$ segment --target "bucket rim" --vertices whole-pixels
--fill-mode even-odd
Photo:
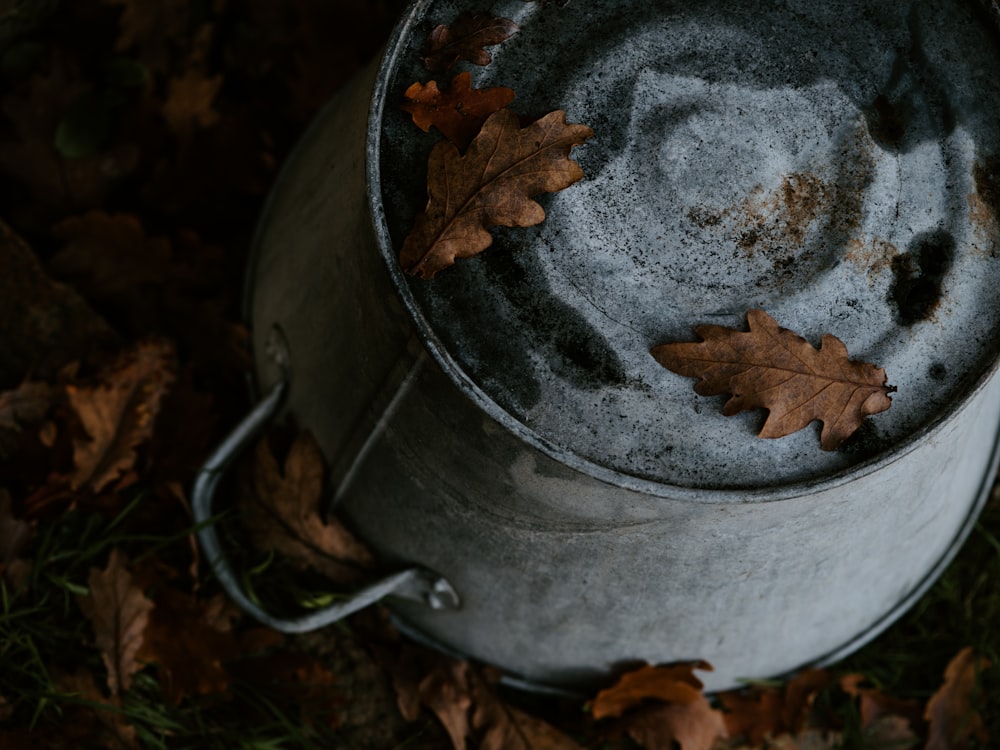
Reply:
[[[505,409],[468,375],[437,334],[412,293],[397,259],[386,217],[382,195],[381,133],[392,77],[409,38],[433,0],[413,0],[404,12],[390,37],[378,67],[368,115],[365,154],[366,192],[373,232],[392,284],[421,342],[450,381],[484,413],[519,439],[564,466],[614,487],[671,500],[712,504],[772,502],[796,498],[835,488],[877,472],[903,458],[931,439],[933,435],[957,419],[990,381],[1000,366],[1000,356],[995,356],[961,396],[948,404],[917,429],[876,455],[845,468],[811,478],[758,487],[736,488],[719,488],[672,484],[627,473],[601,464],[547,439]]]

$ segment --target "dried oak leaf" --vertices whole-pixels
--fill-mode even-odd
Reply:
[[[886,732],[900,721],[907,727],[918,727],[922,718],[921,704],[917,701],[900,699],[886,694],[876,688],[865,685],[867,678],[861,674],[851,674],[840,677],[840,687],[848,695],[857,698],[862,728],[867,729],[880,723]],[[910,735],[916,736],[910,729]]]
[[[646,665],[623,675],[613,686],[598,693],[591,706],[591,710],[595,719],[618,717],[649,699],[670,703],[687,704],[695,701],[702,696],[703,683],[694,675],[694,670],[712,671],[712,666],[703,660],[690,663],[659,666]]]
[[[131,687],[132,675],[143,667],[136,657],[143,643],[153,603],[135,583],[124,555],[117,549],[113,549],[104,572],[92,567],[88,580],[89,591],[87,595],[78,597],[78,603],[83,613],[92,622],[97,645],[108,671],[108,684],[112,697]]]
[[[694,669],[711,671],[711,665],[703,661],[689,663],[658,666],[647,665],[624,675],[612,687],[600,692],[590,706],[595,719],[625,716],[621,724],[634,741],[647,750],[668,750],[678,743],[682,750],[710,750],[719,739],[728,736],[722,713],[712,707],[702,692],[703,683],[694,675]],[[646,706],[647,701],[656,701],[667,705]]]
[[[91,87],[83,81],[77,65],[60,52],[52,50],[46,74],[33,76],[28,83],[26,97],[12,93],[0,99],[0,109],[12,126],[14,139],[0,141],[0,172],[18,180],[27,190],[10,192],[11,207],[17,207],[16,216],[5,206],[5,217],[23,226],[27,223],[41,230],[48,227],[55,217],[70,211],[94,207],[105,201],[107,194],[137,167],[140,155],[138,145],[130,142],[116,144],[101,152],[80,158],[66,159],[59,154],[54,145],[58,124],[77,98]]]
[[[726,727],[722,714],[711,706],[704,696],[699,695],[698,699],[690,703],[662,705],[643,709],[625,718],[627,734],[644,750],[673,750],[678,746],[683,750],[712,750],[719,740],[727,737]]]
[[[482,66],[488,65],[492,58],[483,48],[501,43],[518,31],[517,25],[512,20],[483,13],[472,14],[467,12],[459,15],[451,25],[440,25],[433,29],[422,50],[422,61],[429,70],[437,72],[445,71],[460,59]]]
[[[470,72],[463,72],[454,78],[444,92],[440,91],[435,80],[425,84],[416,81],[404,92],[405,102],[401,109],[411,114],[415,125],[426,133],[433,125],[450,141],[461,149],[465,149],[480,130],[488,117],[508,105],[515,97],[514,90],[504,87],[494,87],[483,89],[472,89]]]
[[[106,322],[71,287],[52,281],[32,248],[6,224],[0,221],[0,337],[3,344],[3,356],[0,360],[0,390],[22,382],[27,372],[40,379],[52,378],[71,361],[89,359],[97,355],[101,350],[118,344],[118,338]],[[0,428],[11,423],[2,416],[5,408],[23,412],[21,417],[13,415],[15,423],[33,419],[27,415],[29,403],[40,403],[45,386],[38,384],[24,384],[10,396],[14,404],[3,405],[4,396],[0,396]]]
[[[971,648],[967,647],[958,653],[947,666],[944,677],[944,683],[928,702],[923,716],[929,723],[928,739],[925,750],[959,750],[986,745],[989,741],[989,734],[975,701],[982,694],[977,692],[977,678],[980,673],[992,666],[989,660],[975,656]],[[979,744],[972,743],[973,737]]]
[[[169,79],[167,96],[163,106],[163,115],[171,131],[182,139],[188,138],[196,128],[208,128],[218,122],[220,116],[214,108],[214,103],[223,82],[222,75],[208,76],[196,69],[189,69],[182,75]]]
[[[815,420],[822,421],[821,446],[824,450],[834,450],[861,425],[865,417],[887,410],[891,405],[889,394],[896,391],[896,387],[886,385],[886,371],[871,364],[851,360],[844,344],[832,335],[824,334],[819,351],[797,334],[782,328],[764,311],[752,310],[746,313],[750,331],[745,332],[714,325],[703,325],[694,330],[703,342],[666,344],[653,348],[650,353],[664,367],[684,376],[699,378],[694,391],[705,396],[732,394],[722,410],[727,417],[754,408],[765,408],[770,412],[758,436],[762,438],[783,437],[802,429]]]
[[[164,71],[171,64],[171,48],[183,46],[189,30],[190,13],[188,0],[104,0],[105,4],[123,6],[115,48],[119,52],[134,50],[144,64],[157,71]]]
[[[175,377],[175,354],[173,345],[164,340],[149,339],[140,342],[131,350],[123,354],[100,378],[96,385],[88,387],[73,385],[66,385],[67,398],[90,439],[74,439],[74,471],[70,479],[72,489],[87,487],[97,493],[135,465],[136,448],[151,437],[159,408]]]
[[[548,723],[502,701],[493,687],[499,680],[499,673],[490,668],[475,672],[472,681],[473,729],[480,735],[479,750],[583,750],[578,743]]]
[[[779,688],[759,687],[723,692],[718,697],[725,712],[724,717],[729,735],[734,737],[745,736],[752,745],[759,745],[767,735],[775,739],[786,738],[791,742],[802,734],[818,692],[833,684],[833,678],[827,671],[818,669],[806,669],[801,671]]]
[[[110,700],[103,695],[91,671],[81,668],[73,673],[57,674],[54,680],[57,690],[61,693],[71,695],[83,703],[68,711],[60,725],[60,743],[47,744],[44,740],[29,747],[73,747],[106,748],[110,750],[141,750],[135,728],[126,722],[125,716],[120,707],[120,700],[116,697]]]
[[[240,655],[240,648],[232,634],[222,632],[211,625],[208,619],[209,608],[194,597],[171,587],[165,587],[156,595],[155,604],[141,646],[135,654],[139,661],[155,663],[158,668],[159,679],[166,699],[174,705],[179,705],[185,695],[206,695],[224,693],[228,688],[230,680],[223,663]]]
[[[426,707],[436,715],[448,734],[454,750],[466,750],[471,738],[479,750],[581,750],[579,744],[549,724],[502,701],[494,688],[500,673],[488,668],[480,668],[465,661],[458,661],[442,655],[407,649],[401,659],[389,662],[401,715],[408,721],[415,721],[420,715],[421,707]]]
[[[15,562],[30,540],[34,532],[34,525],[14,517],[11,497],[6,489],[0,487],[0,577],[6,574],[8,566]]]
[[[19,387],[8,391],[0,392],[0,459],[6,459],[15,451],[19,441],[20,434],[25,427],[41,427],[45,417],[55,402],[58,390],[48,383],[24,381]]]
[[[541,193],[563,190],[583,177],[582,169],[569,158],[570,150],[594,134],[588,126],[566,123],[564,111],[557,110],[522,129],[516,114],[504,108],[489,117],[463,156],[451,142],[437,143],[428,159],[428,205],[419,215],[400,252],[400,260],[405,272],[428,278],[454,263],[455,259],[473,256],[488,248],[493,240],[487,226],[534,226],[545,219],[545,211],[532,198]]]
[[[334,518],[324,520],[319,509],[323,495],[324,467],[321,450],[311,433],[303,432],[295,440],[285,461],[283,473],[265,440],[258,443],[253,474],[254,496],[243,498],[240,509],[242,518],[255,546],[260,549],[281,552],[302,568],[311,568],[340,583],[353,584],[363,579],[367,570],[374,566],[374,560],[367,548]]]

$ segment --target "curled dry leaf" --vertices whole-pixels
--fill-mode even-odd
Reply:
[[[847,694],[858,699],[858,704],[862,728],[867,729],[879,723],[886,731],[900,722],[891,719],[899,720],[908,727],[919,725],[922,713],[920,703],[914,700],[905,700],[890,696],[873,687],[865,686],[866,678],[860,674],[849,674],[840,678],[840,687]]]
[[[40,426],[56,398],[57,389],[46,383],[25,381],[18,388],[0,393],[0,458],[7,458],[17,445],[19,434],[24,427],[32,425]]]
[[[31,539],[34,529],[34,525],[28,522],[20,520],[14,517],[11,497],[6,489],[0,487],[0,576],[5,575],[8,567],[14,562]]]
[[[172,344],[159,338],[139,342],[132,350],[125,353],[102,375],[96,385],[87,387],[74,385],[66,385],[67,398],[90,439],[74,439],[74,468],[70,485],[75,489],[87,487],[97,493],[135,465],[136,448],[151,437],[156,417],[163,399],[175,377],[175,352]]]
[[[429,70],[437,72],[445,71],[460,59],[482,66],[489,64],[492,58],[483,48],[501,43],[518,31],[517,25],[511,20],[483,13],[475,14],[462,12],[450,26],[440,25],[433,29],[422,51],[422,61]]]
[[[727,737],[726,726],[722,714],[711,706],[705,697],[700,694],[694,701],[687,703],[677,703],[647,708],[630,715],[624,720],[628,734],[643,750],[673,750],[678,746],[683,750],[712,750],[720,739]]]
[[[986,745],[990,738],[976,702],[981,693],[977,694],[976,684],[979,673],[992,666],[989,660],[975,656],[971,648],[967,647],[958,653],[946,667],[943,686],[931,697],[926,707],[924,717],[929,722],[927,750],[964,750]],[[979,744],[972,743],[973,737]]]
[[[367,548],[334,518],[324,520],[319,509],[323,495],[324,465],[319,445],[311,433],[303,432],[295,440],[289,452],[282,472],[266,441],[258,443],[253,479],[255,495],[241,502],[241,515],[255,546],[261,549],[278,551],[303,568],[311,568],[340,583],[352,584],[364,579],[367,570],[374,566],[374,560]]]
[[[124,555],[117,549],[113,549],[104,572],[92,567],[88,580],[89,591],[87,595],[78,597],[78,602],[83,614],[92,622],[97,646],[108,671],[108,684],[112,697],[131,687],[132,675],[143,667],[137,659],[154,604],[135,583]]]
[[[584,177],[581,168],[569,158],[570,150],[594,134],[588,126],[566,123],[564,111],[557,110],[522,129],[516,114],[504,108],[490,116],[463,156],[452,143],[439,142],[431,152],[428,169],[428,203],[424,212],[419,215],[400,252],[400,262],[406,272],[428,278],[454,263],[455,259],[474,256],[491,245],[493,239],[487,228],[491,226],[534,226],[545,219],[544,209],[531,198],[542,193],[562,190]]]
[[[712,671],[712,666],[703,660],[690,663],[660,666],[647,665],[625,674],[611,687],[598,693],[590,708],[595,719],[616,717],[650,699],[669,703],[687,704],[695,701],[702,696],[703,683],[694,675],[694,670]]]
[[[416,81],[404,93],[405,100],[402,109],[411,114],[415,125],[426,133],[433,125],[450,141],[461,149],[465,149],[480,130],[488,117],[508,105],[515,97],[514,90],[504,87],[496,87],[474,90],[471,86],[471,73],[463,72],[454,78],[444,92],[439,90],[436,80],[425,84]]]
[[[64,725],[69,725],[73,728],[62,733],[61,739],[71,741],[66,745],[53,743],[51,747],[79,747],[112,748],[116,750],[137,750],[141,749],[135,728],[125,721],[125,716],[120,709],[120,701],[116,699],[109,700],[101,692],[92,673],[81,668],[72,673],[55,675],[54,682],[59,692],[73,695],[89,705],[81,705],[64,717]],[[29,747],[35,748],[49,745],[36,739]]]
[[[717,696],[725,712],[724,718],[729,735],[735,737],[745,736],[752,745],[759,745],[767,735],[773,738],[798,738],[807,724],[812,707],[819,692],[833,684],[833,678],[827,671],[818,669],[805,669],[798,673],[780,688],[756,687],[725,692]]]
[[[3,355],[0,359],[0,389],[21,385],[16,390],[0,397],[0,431],[32,418],[28,412],[36,413],[44,399],[44,383],[21,383],[26,372],[40,379],[53,379],[62,367],[75,360],[85,360],[103,348],[117,345],[117,336],[103,319],[70,287],[53,281],[30,246],[0,220],[0,339],[3,343]],[[3,454],[4,436],[0,433],[0,458]]]
[[[579,744],[549,724],[501,700],[494,687],[500,678],[496,670],[474,666],[466,661],[458,661],[442,655],[415,651],[410,647],[404,650],[402,657],[387,664],[391,672],[401,714],[408,722],[419,718],[421,707],[426,707],[436,715],[446,730],[455,750],[467,750],[470,738],[475,739],[477,750],[581,750]],[[420,666],[425,673],[418,678]]]
[[[240,655],[240,649],[233,634],[220,631],[209,622],[209,608],[193,596],[169,587],[164,587],[157,595],[142,644],[136,653],[137,660],[156,664],[164,696],[172,705],[179,705],[185,695],[204,695],[224,693],[228,688],[230,680],[223,663]]]
[[[834,450],[860,427],[866,417],[887,410],[891,405],[889,394],[896,391],[896,387],[886,385],[886,372],[872,364],[850,360],[844,343],[830,334],[824,335],[818,350],[797,334],[782,328],[763,310],[751,310],[747,315],[749,333],[714,325],[703,325],[694,330],[703,342],[667,344],[655,347],[650,353],[660,364],[678,374],[699,379],[694,391],[705,396],[732,394],[722,410],[727,417],[754,408],[766,408],[769,414],[758,436],[764,438],[783,437],[802,429],[815,420],[822,422],[821,447],[825,450]]]

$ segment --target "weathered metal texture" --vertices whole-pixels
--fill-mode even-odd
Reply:
[[[907,3],[593,2],[581,7],[513,1],[471,7],[516,18],[523,30],[494,51],[494,63],[473,73],[476,85],[509,85],[517,91],[516,109],[538,115],[559,107],[596,130],[595,139],[573,152],[589,176],[583,183],[543,200],[548,217],[537,229],[500,230],[494,247],[427,282],[404,278],[394,256],[424,197],[425,158],[436,136],[420,134],[396,107],[407,84],[429,78],[416,61],[425,30],[455,18],[457,5],[419,1],[399,26],[379,72],[371,69],[322,114],[291,160],[265,214],[247,286],[262,386],[274,381],[262,349],[273,324],[284,330],[292,354],[289,411],[316,434],[331,459],[341,512],[386,561],[422,565],[447,577],[464,601],[461,611],[436,613],[400,602],[393,606],[407,623],[456,649],[538,682],[574,685],[631,662],[705,658],[717,665],[709,688],[783,672],[863,642],[887,625],[955,549],[991,480],[1000,412],[1000,384],[994,374],[1000,331],[997,240],[1000,66],[994,19],[962,0]],[[754,306],[812,340],[833,332],[854,355],[885,367],[898,390],[891,410],[874,418],[839,452],[823,453],[813,429],[779,440],[756,440],[760,415],[721,416],[720,400],[695,396],[691,382],[661,369],[647,352],[655,344],[691,338],[692,327],[707,322],[737,326]]]

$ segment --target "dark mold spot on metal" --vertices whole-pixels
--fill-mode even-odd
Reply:
[[[868,121],[869,131],[875,141],[884,147],[895,150],[899,148],[903,140],[911,113],[911,109],[905,100],[893,102],[884,94],[879,94],[874,101],[868,113]]]
[[[949,232],[939,229],[920,234],[912,241],[908,252],[893,259],[892,268],[895,278],[889,293],[889,300],[896,310],[898,322],[905,326],[929,319],[939,306],[942,294],[942,280],[952,265],[955,251],[955,241]]]

